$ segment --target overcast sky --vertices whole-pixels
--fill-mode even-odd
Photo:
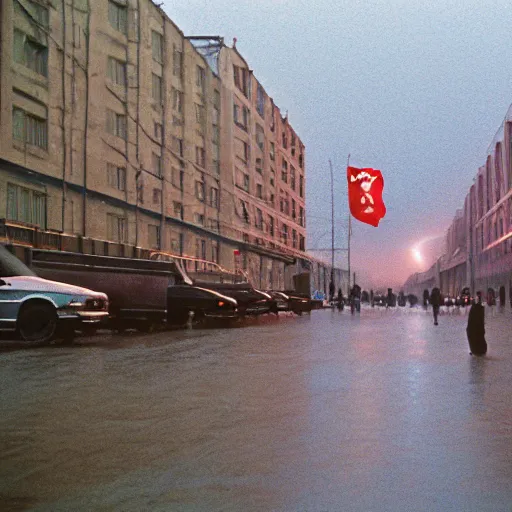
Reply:
[[[457,209],[463,206],[465,196],[479,167],[485,162],[487,148],[500,125],[512,100],[512,52],[510,48],[510,22],[512,15],[510,0],[318,0],[314,2],[302,0],[165,0],[162,7],[186,35],[221,35],[230,46],[234,36],[238,39],[237,47],[282,111],[288,110],[290,122],[306,145],[308,247],[330,247],[330,188],[328,159],[332,160],[335,171],[336,247],[346,247],[348,207],[346,195],[346,160],[350,152],[352,166],[380,168],[385,179],[384,198],[388,212],[377,229],[353,220],[352,266],[362,287],[387,285],[397,287],[413,272],[425,269],[412,259],[411,247],[418,241],[446,231]],[[431,244],[423,247],[428,264]],[[339,263],[347,260],[340,255]]]

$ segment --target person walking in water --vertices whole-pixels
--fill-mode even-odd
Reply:
[[[466,330],[470,349],[470,355],[481,356],[485,355],[487,352],[487,344],[485,338],[485,312],[484,307],[482,304],[482,297],[481,292],[477,292],[477,302],[471,306],[468,317],[468,322]]]
[[[434,287],[430,295],[430,304],[432,305],[433,309],[434,325],[438,325],[438,318],[441,302],[441,296],[440,289],[436,287]]]

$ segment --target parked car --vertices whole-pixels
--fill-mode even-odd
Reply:
[[[272,312],[277,314],[277,306],[276,302],[269,294],[255,289],[248,283],[226,283],[211,282],[204,283],[204,287],[235,299],[238,304],[238,312],[240,316],[249,315],[259,315]],[[201,286],[200,282],[195,282],[194,285]]]
[[[238,304],[236,300],[213,290],[192,285],[174,285],[168,287],[167,296],[167,309],[168,323],[172,325],[182,325],[186,323],[189,317],[189,313],[193,311],[195,319],[213,318],[216,319],[232,319],[238,317]]]
[[[310,313],[314,307],[313,302],[309,296],[310,295],[290,290],[285,290],[284,293],[287,294],[290,298],[292,309],[294,313],[300,314],[304,312]]]
[[[311,299],[307,295],[292,291],[282,291],[273,290],[266,292],[276,301],[278,311],[291,311],[300,316],[304,312],[311,312],[313,307]]]
[[[98,324],[108,316],[108,299],[106,294],[80,287],[40,278],[22,262],[7,250],[4,246],[0,246],[0,329],[8,331],[17,332],[23,341],[44,343],[56,337],[71,337],[76,329],[80,329],[83,325]]]

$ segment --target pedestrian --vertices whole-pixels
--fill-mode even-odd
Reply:
[[[482,304],[482,299],[481,292],[477,292],[477,302],[471,306],[468,317],[468,322],[466,330],[470,349],[470,355],[481,356],[485,355],[487,352],[487,344],[485,338],[485,312],[484,307]]]
[[[434,287],[431,292],[429,301],[433,308],[434,325],[438,326],[438,318],[441,302],[441,296],[440,289],[436,287]]]
[[[428,307],[429,296],[429,293],[427,289],[426,288],[423,292],[423,306],[426,311]]]
[[[342,311],[344,308],[344,301],[343,294],[341,288],[338,289],[337,300],[337,304],[338,310]]]
[[[335,290],[335,286],[333,281],[331,279],[329,286],[329,302],[333,305]]]

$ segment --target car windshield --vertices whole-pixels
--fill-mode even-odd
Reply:
[[[0,245],[0,278],[6,277],[27,276],[35,276],[36,274],[32,271],[21,261],[11,253],[3,246]]]

